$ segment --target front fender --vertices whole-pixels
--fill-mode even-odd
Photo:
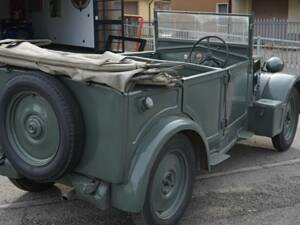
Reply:
[[[173,116],[171,117],[165,118],[157,122],[155,126],[150,130],[137,147],[136,155],[132,163],[130,175],[127,184],[118,185],[114,184],[112,186],[112,206],[121,210],[129,212],[140,212],[143,206],[147,190],[150,175],[152,167],[160,151],[164,145],[171,137],[180,132],[190,130],[197,132],[202,139],[208,152],[208,147],[203,130],[193,121],[184,117]]]
[[[290,91],[295,84],[299,81],[300,81],[300,77],[295,75],[291,75],[282,73],[274,73],[276,74],[268,73],[262,73],[260,77],[260,83],[259,81],[260,86],[259,91],[259,98],[269,99],[283,101],[281,102],[286,102],[289,95]]]

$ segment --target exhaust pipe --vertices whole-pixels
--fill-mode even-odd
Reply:
[[[71,189],[67,191],[62,191],[61,198],[62,196],[62,200],[67,201],[75,200],[76,198],[76,192],[74,188]]]

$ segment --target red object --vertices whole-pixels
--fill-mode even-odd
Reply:
[[[137,30],[133,30],[133,29],[127,32],[135,32],[135,35],[133,35],[137,38],[140,38],[142,36],[143,22],[143,17],[138,15],[125,15],[125,18],[126,24],[131,25],[137,27]]]
[[[143,21],[143,17],[138,15],[125,15],[125,22],[127,25],[128,26],[126,31],[125,32],[126,35],[130,37],[141,38],[142,36],[143,27],[144,23]],[[140,45],[138,42],[136,45],[136,50],[137,52],[139,48],[140,50]]]

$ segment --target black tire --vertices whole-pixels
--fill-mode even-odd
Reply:
[[[176,225],[179,221],[188,205],[193,193],[194,178],[196,169],[196,165],[194,149],[192,144],[186,136],[179,134],[172,138],[163,148],[156,161],[155,162],[151,172],[149,184],[147,194],[142,212],[138,214],[132,214],[132,217],[136,225]],[[186,175],[184,181],[182,182],[186,188],[182,193],[182,199],[180,195],[180,202],[178,202],[178,207],[174,207],[174,212],[167,218],[162,218],[163,212],[159,215],[155,212],[151,203],[152,194],[155,195],[153,190],[154,182],[157,171],[160,170],[160,165],[166,158],[170,154],[176,153],[180,152],[186,161]],[[181,180],[176,178],[175,180]],[[169,209],[165,211],[168,212]]]
[[[285,117],[284,123],[284,127],[281,133],[276,136],[272,138],[272,141],[274,148],[278,150],[279,152],[283,152],[289,150],[294,140],[296,134],[298,122],[299,112],[299,96],[298,92],[296,88],[292,88],[291,92],[290,92],[288,101],[287,106],[287,111]]]
[[[8,159],[14,167],[23,177],[36,182],[52,182],[59,179],[74,168],[79,162],[82,152],[84,144],[84,124],[79,105],[73,95],[61,81],[55,77],[46,74],[34,73],[15,76],[7,82],[1,93],[0,100],[0,140],[4,148],[5,154]]]
[[[22,179],[17,179],[9,178],[10,181],[18,188],[24,191],[35,193],[37,193],[49,190],[51,188],[54,186],[54,183],[39,183],[32,181],[29,180],[24,178]]]

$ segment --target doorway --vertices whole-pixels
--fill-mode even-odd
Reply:
[[[288,7],[289,1],[285,0],[253,0],[253,3],[252,8],[256,18],[274,18],[287,19],[288,17]]]

